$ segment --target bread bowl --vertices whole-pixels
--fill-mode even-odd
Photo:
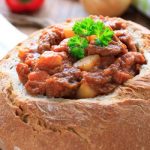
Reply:
[[[43,53],[42,48],[39,48],[40,43],[39,38],[47,31],[51,32],[51,27],[33,33],[27,40],[19,44],[3,58],[0,63],[0,144],[0,149],[5,150],[77,150],[75,149],[84,150],[148,150],[150,146],[150,104],[149,100],[150,94],[150,56],[149,52],[150,46],[150,31],[147,29],[135,23],[118,18],[104,18],[102,19],[107,19],[107,23],[112,23],[111,27],[117,23],[120,22],[130,34],[132,38],[132,42],[134,42],[138,51],[144,55],[146,62],[141,65],[140,72],[133,77],[122,84],[120,84],[112,91],[102,95],[95,95],[91,98],[72,98],[54,98],[55,96],[35,94],[31,93],[25,89],[23,81],[20,81],[15,67],[21,62],[22,62],[18,56],[18,53],[23,50],[28,52],[28,48],[33,50],[40,49],[40,53]],[[74,19],[68,22],[70,23],[64,23],[56,26],[63,26],[74,23]],[[103,17],[91,16],[91,18],[101,20],[102,18]],[[46,43],[44,46],[48,49],[50,45]]]

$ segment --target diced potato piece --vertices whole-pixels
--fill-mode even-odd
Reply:
[[[74,67],[76,67],[84,71],[89,71],[95,66],[100,65],[100,56],[98,55],[90,55],[78,61],[74,64]]]
[[[77,93],[77,97],[80,98],[91,98],[96,96],[97,95],[96,91],[93,90],[87,83],[83,83],[80,87]]]
[[[62,56],[56,52],[50,51],[45,51],[40,57],[37,63],[37,67],[42,70],[47,70],[52,69],[62,64]]]
[[[65,38],[69,38],[74,36],[75,35],[73,29],[72,31],[72,27],[68,27],[64,28],[64,30]]]

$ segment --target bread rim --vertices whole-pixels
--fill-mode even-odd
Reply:
[[[150,52],[149,54],[150,46],[150,31],[147,29],[133,22],[124,20],[120,18],[115,18],[116,20],[124,22],[127,24],[127,29],[132,36],[138,47],[139,51],[143,52],[147,61],[147,64],[142,66],[140,74],[129,80],[123,85],[118,87],[114,92],[106,96],[100,96],[95,98],[74,100],[66,99],[47,98],[43,96],[38,96],[34,97],[27,94],[24,88],[20,82],[15,71],[15,67],[19,60],[17,57],[17,51],[21,48],[30,46],[31,43],[37,43],[37,39],[38,39],[43,30],[38,31],[34,33],[26,40],[22,43],[19,44],[3,58],[0,63],[0,139],[0,149],[5,150],[81,150],[148,150],[150,146]],[[37,45],[32,45],[36,48]]]

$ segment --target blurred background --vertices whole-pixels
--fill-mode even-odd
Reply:
[[[4,15],[9,21],[15,25],[18,29],[27,34],[29,34],[38,29],[42,28],[51,24],[65,21],[67,18],[82,17],[88,16],[89,14],[93,14],[109,16],[117,16],[130,20],[134,21],[143,25],[150,29],[150,0],[0,0],[0,13]]]

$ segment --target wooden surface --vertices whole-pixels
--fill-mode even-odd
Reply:
[[[84,9],[78,0],[46,0],[41,10],[33,14],[28,14],[28,16],[36,18],[42,22],[44,22],[44,19],[52,20],[54,22],[62,22],[66,20],[66,18],[83,17],[87,16],[88,14]],[[122,16],[123,18],[131,20],[141,24],[145,26],[150,29],[150,20],[135,9],[132,7],[130,7],[126,13]],[[11,13],[8,9],[5,3],[5,0],[0,0],[0,12],[8,17],[9,16],[10,18],[12,14]],[[29,34],[38,29],[37,27],[25,26],[17,26],[21,31],[27,34]],[[13,17],[10,19],[17,19],[17,17]]]

